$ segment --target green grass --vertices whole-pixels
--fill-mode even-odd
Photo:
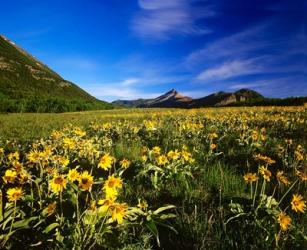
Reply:
[[[0,114],[0,138],[4,140],[8,139],[29,140],[37,139],[39,138],[48,136],[54,130],[60,129],[69,123],[78,126],[86,126],[94,122],[102,123],[106,122],[126,120],[137,120],[142,121],[143,119],[150,118],[158,109],[120,109],[116,110],[91,111],[81,112],[57,113],[14,113]],[[166,110],[162,110],[160,114],[167,112],[175,112],[175,109],[170,109]]]

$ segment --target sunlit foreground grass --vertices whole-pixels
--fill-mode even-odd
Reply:
[[[188,110],[165,109],[127,110],[58,114],[19,114],[1,115],[0,170],[1,178],[0,227],[0,248],[35,247],[46,249],[149,249],[161,247],[165,249],[258,249],[275,248],[302,249],[306,242],[306,133],[306,110],[302,107],[280,108],[231,108]]]

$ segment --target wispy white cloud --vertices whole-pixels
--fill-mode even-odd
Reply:
[[[194,7],[191,0],[139,0],[138,2],[140,10],[131,22],[132,30],[139,36],[143,38],[158,39],[166,39],[175,34],[184,35],[202,35],[210,32],[209,28],[200,27],[195,23],[200,19],[214,15],[214,12],[207,7],[206,8],[198,6]]]
[[[135,84],[141,81],[139,80],[141,79],[135,78],[127,78],[129,79],[124,79],[126,80],[122,81],[121,85],[124,86],[130,86]]]
[[[141,86],[161,85],[168,84],[175,84],[179,82],[186,81],[191,78],[190,74],[182,69],[178,64],[178,61],[174,60],[165,60],[154,58],[155,59],[148,58],[143,55],[132,55],[129,57],[127,57],[122,60],[116,65],[117,69],[120,69],[123,75],[128,76],[127,78],[132,78],[129,76],[133,76],[132,79],[138,79],[138,85]]]
[[[197,76],[197,80],[207,81],[208,80],[214,80],[216,81],[230,78],[235,77],[240,75],[244,75],[261,72],[263,68],[259,67],[258,67],[254,64],[254,60],[233,60],[235,61],[226,62],[219,66],[207,69],[203,71]]]
[[[267,36],[268,32],[266,32],[271,26],[269,22],[264,22],[248,29],[242,31],[238,33],[225,37],[219,39],[201,48],[190,53],[186,58],[186,64],[192,66],[209,60],[210,62],[215,61],[219,61],[225,58],[229,60],[230,58],[239,59],[250,55],[250,53],[261,50],[271,48],[277,43],[281,43],[282,41],[274,39],[269,39],[263,36]]]
[[[208,44],[202,48],[194,51],[187,56],[185,60],[185,66],[189,69],[196,71],[195,81],[211,84],[231,80],[231,78],[245,76],[253,74],[258,76],[268,74],[292,74],[301,75],[307,72],[304,63],[304,58],[306,58],[306,37],[302,35],[299,29],[286,37],[269,31],[276,26],[276,20],[269,20],[235,34],[221,38]]]
[[[193,51],[186,57],[185,61],[186,67],[193,67],[196,65],[204,63],[210,63],[220,62],[223,60],[234,60],[251,58],[255,55],[269,56],[274,57],[286,57],[295,54],[307,55],[307,50],[305,45],[306,41],[306,36],[299,27],[287,36],[271,31],[279,25],[279,22],[274,19],[270,19],[235,34],[221,38],[208,44],[201,48]]]

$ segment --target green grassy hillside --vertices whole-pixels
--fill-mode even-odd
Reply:
[[[0,36],[0,111],[5,112],[38,112],[57,112],[96,109],[106,109],[113,108],[111,104],[98,100],[71,82],[67,81],[39,61],[17,46],[5,37]]]

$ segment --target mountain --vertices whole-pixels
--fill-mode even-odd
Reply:
[[[193,107],[194,108],[198,107],[219,106],[224,106],[231,105],[242,102],[248,102],[254,100],[261,100],[265,98],[260,94],[255,91],[247,89],[241,89],[233,93],[231,92],[220,92],[214,93],[205,97],[193,100],[189,105],[189,107]]]
[[[192,98],[179,94],[174,88],[166,93],[156,98],[152,99],[146,99],[130,100],[132,101],[126,100],[118,100],[113,102],[113,104],[116,104],[128,107],[152,108],[157,107],[170,108],[177,107],[175,108],[186,107],[186,105],[192,101]]]
[[[242,89],[233,93],[228,92],[220,92],[214,93],[205,97],[197,99],[193,99],[189,97],[179,94],[174,88],[168,92],[154,99],[150,99],[126,100],[118,100],[113,102],[113,104],[129,107],[137,107],[141,108],[144,107],[149,108],[153,107],[170,108],[194,108],[201,107],[218,106],[222,106],[233,105],[239,103],[243,103],[257,100],[258,101],[265,98],[260,94],[255,91],[247,89]]]
[[[71,111],[91,109],[101,109],[112,108],[111,104],[98,100],[83,90],[73,83],[66,80],[35,58],[4,36],[0,36],[0,111],[28,112],[47,111]]]
[[[193,100],[192,99],[192,98],[179,94],[175,89],[173,89],[163,95],[151,100],[143,105],[139,106],[142,107],[184,107]]]

